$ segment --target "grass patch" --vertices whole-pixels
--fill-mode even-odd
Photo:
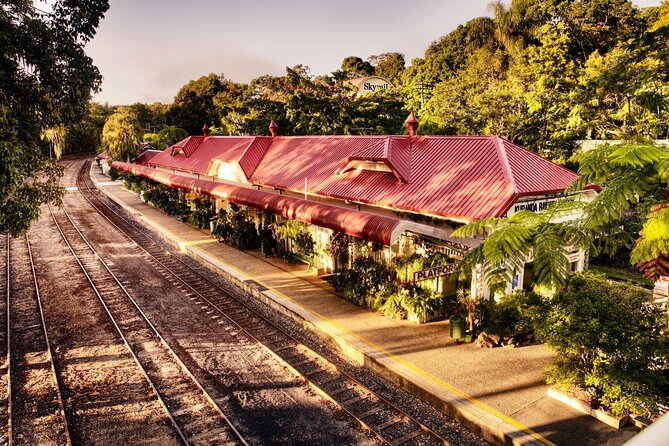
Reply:
[[[625,269],[591,264],[588,269],[605,274],[609,279],[634,283],[643,286],[648,286],[652,287],[654,284],[651,280],[646,279],[639,273]]]

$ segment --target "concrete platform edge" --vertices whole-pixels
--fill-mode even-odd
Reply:
[[[258,282],[256,278],[248,277],[244,273],[212,256],[195,246],[189,245],[183,240],[179,240],[165,228],[146,217],[136,209],[120,200],[105,188],[100,186],[95,175],[90,175],[93,181],[101,192],[124,209],[139,222],[151,229],[164,240],[178,248],[182,252],[220,273],[240,287],[276,310],[327,340],[335,344],[348,357],[382,376],[386,379],[462,423],[474,433],[497,445],[554,445],[549,441],[538,438],[514,424],[481,406],[474,403],[465,394],[458,394],[444,387],[437,379],[411,369],[397,360],[378,350],[361,340],[322,319],[310,310],[292,302],[289,297],[269,289],[261,292],[253,283],[248,283],[249,279]]]

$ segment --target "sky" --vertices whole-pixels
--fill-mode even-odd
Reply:
[[[284,75],[285,68],[301,64],[309,66],[313,75],[328,74],[339,68],[343,59],[348,56],[367,57],[385,52],[399,52],[404,54],[408,66],[415,57],[422,57],[430,44],[473,18],[490,14],[488,8],[489,0],[211,0],[110,0],[110,7],[100,25],[96,36],[85,48],[103,76],[102,91],[92,96],[95,101],[112,105],[161,102],[170,104],[180,88],[189,81],[210,73],[223,74],[227,79],[246,83],[262,75]],[[658,5],[662,0],[635,0],[634,4],[641,7]]]

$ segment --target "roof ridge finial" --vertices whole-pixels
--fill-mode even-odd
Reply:
[[[204,137],[208,137],[210,132],[210,130],[208,126],[205,121],[202,129],[203,135]]]
[[[413,139],[416,135],[416,133],[419,123],[413,111],[411,111],[410,114],[405,121],[405,125],[409,133],[409,137]]]
[[[274,137],[274,138],[278,136],[278,130],[279,128],[275,121],[272,119],[268,128],[270,132],[272,137]]]

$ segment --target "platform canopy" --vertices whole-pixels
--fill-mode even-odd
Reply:
[[[115,161],[112,165],[113,168],[146,178],[171,187],[187,190],[238,204],[252,207],[288,218],[327,228],[350,235],[386,245],[392,245],[405,230],[420,234],[445,237],[449,235],[451,231],[436,228],[395,218],[323,203],[261,191],[249,188],[225,184],[209,180],[171,173],[135,164]]]

